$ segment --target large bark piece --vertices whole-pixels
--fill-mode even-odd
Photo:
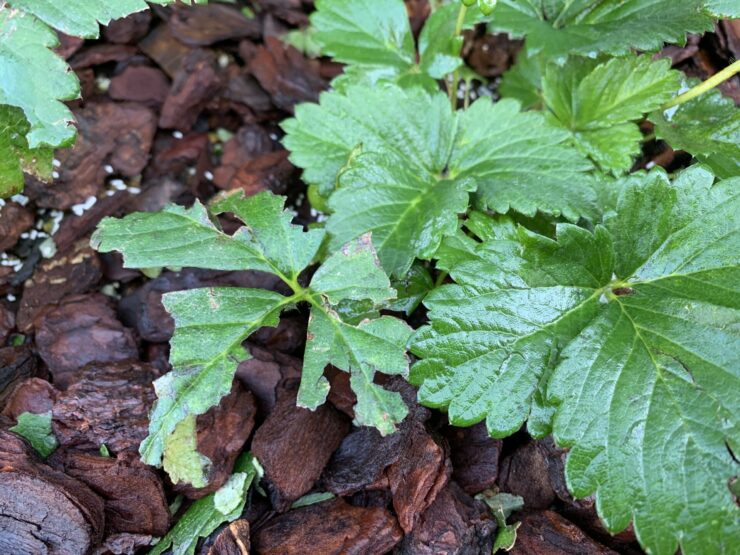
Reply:
[[[303,555],[308,552],[325,555],[381,555],[389,552],[401,539],[402,533],[394,517],[386,509],[353,507],[339,498],[291,511],[270,521],[253,536],[255,551],[261,555]]]
[[[22,438],[0,429],[0,553],[19,555],[35,555],[42,553],[57,555],[78,555],[87,553],[92,547],[102,540],[104,524],[103,501],[83,483],[40,462],[32,448]]]
[[[543,511],[528,514],[522,519],[521,524],[517,532],[517,540],[514,548],[510,551],[511,555],[616,555],[616,552],[601,545],[586,535],[576,526],[554,512],[550,511]]]
[[[133,360],[115,363],[91,364],[81,369],[79,373],[74,375],[73,385],[60,394],[52,410],[54,432],[62,446],[96,450],[104,443],[113,453],[129,450],[137,450],[140,442],[146,437],[148,428],[148,415],[155,398],[152,382],[157,374],[153,366]]]
[[[50,465],[85,483],[104,500],[107,532],[123,532],[161,536],[167,533],[170,522],[170,513],[162,484],[157,474],[149,467],[140,462],[136,453],[122,453],[116,458],[106,457],[59,448],[48,460]]]
[[[338,447],[349,428],[348,418],[326,403],[313,411],[296,406],[296,391],[283,390],[274,408],[264,423],[258,429],[252,442],[252,451],[265,469],[265,476],[273,505],[280,512],[287,510],[293,502],[310,490],[319,477],[334,450]]]

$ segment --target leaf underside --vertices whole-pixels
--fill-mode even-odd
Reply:
[[[461,234],[447,240],[438,255],[456,283],[436,290],[425,299],[431,322],[412,339],[412,352],[422,359],[412,369],[411,380],[420,385],[420,399],[427,405],[447,408],[451,423],[464,426],[485,419],[490,432],[498,438],[515,432],[528,417],[530,431],[541,436],[552,432],[560,445],[570,448],[565,474],[570,488],[578,498],[595,493],[597,508],[609,531],[616,533],[633,521],[640,543],[652,553],[671,555],[679,548],[686,554],[727,553],[740,542],[739,514],[727,483],[740,470],[732,455],[740,449],[740,300],[740,199],[738,178],[712,184],[713,175],[699,166],[684,172],[672,184],[658,171],[633,180],[621,191],[616,210],[593,233],[568,224],[559,224],[555,241],[500,220],[490,220],[490,234],[483,242]]]

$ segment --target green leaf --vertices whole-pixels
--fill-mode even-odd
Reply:
[[[593,218],[597,213],[593,181],[587,173],[592,167],[588,161],[567,143],[569,136],[567,132],[547,123],[542,115],[537,113],[521,113],[519,103],[513,100],[502,100],[493,105],[489,98],[481,98],[468,109],[460,114],[459,129],[449,162],[449,176],[474,178],[478,184],[478,200],[481,205],[503,214],[511,209],[532,217],[538,212],[559,216],[575,221],[580,217]]]
[[[542,74],[543,72],[541,56],[529,56],[526,47],[518,53],[515,64],[504,73],[498,90],[503,98],[511,98],[519,101],[525,109],[537,108],[542,106],[541,89]]]
[[[538,211],[574,219],[597,214],[591,177],[585,173],[593,167],[576,149],[565,144],[570,133],[548,124],[541,114],[520,112],[518,103],[509,99],[493,105],[489,99],[479,99],[464,113],[452,113],[447,97],[440,93],[430,95],[419,89],[405,90],[391,86],[370,88],[353,85],[344,93],[323,93],[319,104],[298,105],[295,118],[282,123],[287,135],[284,140],[294,163],[304,169],[304,180],[318,186],[323,196],[330,195],[339,174],[359,144],[364,154],[354,158],[339,179],[341,188],[330,198],[330,206],[335,212],[328,223],[334,246],[371,231],[386,270],[402,275],[416,257],[430,257],[442,236],[456,230],[454,211],[464,211],[467,194],[477,184],[479,203],[504,213],[511,208],[531,216]],[[419,217],[428,210],[429,221]]]
[[[397,69],[399,73],[406,71],[415,64],[415,49],[407,12],[403,0],[376,0],[371,3],[360,0],[317,0],[316,10],[311,17],[311,24],[316,30],[314,37],[322,46],[322,52],[343,63],[372,66],[389,66]]]
[[[241,193],[229,196],[214,204],[213,214],[230,211],[248,223],[231,236],[222,232],[203,205],[197,200],[190,209],[172,204],[158,213],[134,213],[122,219],[106,218],[99,225],[91,240],[93,247],[102,252],[119,251],[123,253],[126,267],[143,268],[174,266],[229,270],[260,270],[292,278],[309,263],[317,251],[323,237],[323,230],[314,230],[304,233],[301,227],[290,225],[291,213],[283,212],[284,198],[265,192],[245,199]]]
[[[679,3],[667,0],[500,0],[489,25],[492,31],[508,32],[517,37],[526,37],[530,54],[535,55],[541,52],[550,58],[563,62],[569,53],[592,57],[601,52],[616,55],[627,54],[633,49],[651,51],[661,48],[665,42],[683,44],[687,33],[700,33],[713,29],[713,18],[705,12],[703,0],[685,0]]]
[[[413,367],[411,375],[423,404],[447,408],[451,424],[466,425],[485,419],[490,433],[499,437],[514,433],[528,416],[542,434],[551,426],[557,443],[570,449],[566,470],[567,483],[577,498],[596,493],[597,509],[612,534],[626,528],[632,519],[640,542],[650,553],[671,554],[680,548],[686,555],[729,552],[740,540],[739,511],[726,484],[739,471],[731,453],[740,449],[740,421],[737,417],[740,387],[740,231],[738,178],[712,184],[713,175],[699,167],[684,171],[672,184],[661,171],[627,180],[613,212],[592,232],[567,224],[558,224],[556,241],[519,228],[515,238],[506,231],[467,250],[456,248],[450,274],[457,283],[439,288],[426,298],[431,324],[421,329],[412,341],[412,352],[423,359]],[[549,424],[544,416],[555,413]]]
[[[522,497],[505,493],[498,493],[494,495],[487,495],[485,492],[475,497],[485,502],[488,506],[497,522],[498,528],[493,548],[492,553],[496,554],[500,548],[508,552],[515,546],[517,535],[517,530],[521,524],[519,521],[509,526],[506,522],[512,512],[524,509],[524,501]]]
[[[673,96],[680,86],[680,72],[672,70],[669,58],[653,61],[649,55],[636,57],[613,58],[603,63],[598,63],[577,58],[570,58],[563,68],[552,63],[547,67],[542,84],[544,101],[554,121],[573,132],[575,139],[584,151],[605,170],[618,174],[629,170],[640,151],[641,134],[635,121],[642,118],[644,114],[656,109]]]
[[[408,317],[417,308],[424,298],[434,287],[434,283],[427,269],[419,263],[413,265],[404,277],[392,282],[393,287],[397,293],[397,298],[389,302],[388,309],[399,312],[404,312]]]
[[[736,19],[740,18],[740,5],[734,0],[705,0],[705,4],[707,11],[716,17],[721,18]]]
[[[26,134],[27,146],[33,150],[43,145],[55,147],[68,145],[74,140],[75,132],[72,113],[61,101],[75,99],[79,94],[79,84],[75,75],[68,68],[67,64],[50,49],[58,45],[57,34],[40,21],[25,12],[6,8],[0,9],[0,103],[22,108],[30,125],[30,131]]]
[[[372,308],[395,297],[395,293],[381,268],[369,237],[365,236],[342,248],[325,262],[313,277],[310,290],[323,300],[314,299],[309,323],[302,378],[298,396],[298,405],[313,409],[324,403],[330,386],[322,373],[328,364],[350,373],[350,384],[357,397],[357,403],[354,408],[356,425],[374,425],[383,435],[395,432],[395,424],[403,420],[408,411],[399,393],[388,391],[373,383],[374,373],[407,375],[409,363],[404,350],[412,332],[411,328],[401,320],[387,316],[372,315],[356,323],[352,323],[353,304],[363,300],[370,301]],[[361,287],[345,287],[339,273],[346,276],[355,275]]]
[[[675,108],[664,111],[656,111],[650,115],[650,119],[655,125],[655,136],[669,143],[673,148],[685,150],[710,167],[717,176],[727,178],[740,175],[740,112],[731,98],[724,97],[719,91],[710,91]]]
[[[356,157],[339,177],[340,188],[330,198],[329,205],[333,213],[327,223],[327,230],[332,237],[330,248],[335,249],[346,241],[372,230],[374,244],[384,268],[389,274],[400,277],[406,274],[415,258],[429,259],[437,249],[443,237],[455,232],[458,227],[458,214],[466,212],[469,202],[469,193],[475,190],[476,184],[471,178],[445,179],[406,165],[404,161],[390,152],[370,152]]]
[[[240,343],[260,327],[278,325],[280,311],[290,305],[293,299],[270,291],[254,289],[224,288],[197,289],[168,293],[163,296],[163,304],[175,321],[175,330],[171,343],[170,362],[174,370],[153,382],[158,399],[150,416],[149,434],[140,447],[141,459],[148,464],[159,465],[165,448],[167,437],[174,432],[178,424],[190,415],[203,414],[231,390],[234,374],[239,363],[250,357]]]
[[[207,483],[207,469],[211,462],[209,458],[197,452],[196,421],[196,415],[190,414],[177,424],[172,434],[165,439],[163,462],[163,467],[173,484],[183,482],[198,488],[205,487]]]
[[[53,153],[52,149],[44,147],[33,149],[29,149],[26,137],[30,127],[21,109],[5,105],[0,105],[0,198],[7,198],[22,191],[24,183],[23,171],[33,175],[40,179],[46,179],[51,178]]]
[[[291,505],[290,509],[296,509],[302,507],[308,506],[322,502],[334,498],[335,494],[328,492],[317,492],[313,493],[307,494],[297,500]]]
[[[8,430],[25,438],[40,455],[45,458],[55,451],[59,444],[52,430],[52,415],[50,410],[48,413],[39,414],[28,412],[21,413],[17,418],[17,424]]]
[[[218,528],[221,524],[233,521],[240,516],[246,503],[248,491],[255,478],[259,479],[262,474],[261,468],[254,456],[249,453],[244,453],[237,461],[234,468],[234,473],[220,489],[215,492],[195,501],[187,510],[163,539],[150,551],[148,555],[159,555],[171,548],[172,555],[194,555],[199,539],[207,537]]]
[[[145,10],[149,7],[144,0],[117,0],[113,2],[106,0],[77,0],[71,3],[67,3],[63,6],[49,0],[9,0],[10,5],[14,8],[22,10],[34,15],[48,25],[69,35],[85,38],[99,38],[99,24],[107,25],[111,20],[121,18],[133,13]]]

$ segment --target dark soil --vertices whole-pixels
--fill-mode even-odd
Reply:
[[[217,284],[280,289],[275,278],[254,272],[165,271],[153,279],[123,267],[119,255],[99,255],[89,247],[89,236],[102,217],[208,199],[219,190],[241,188],[249,194],[267,190],[287,195],[300,224],[313,220],[299,175],[280,144],[279,122],[290,115],[296,103],[315,100],[341,68],[330,61],[308,59],[276,38],[289,29],[306,24],[311,0],[254,0],[256,19],[245,18],[236,6],[217,4],[195,9],[159,8],[112,23],[99,42],[62,37],[61,51],[81,78],[84,99],[72,104],[81,130],[75,148],[58,151],[54,185],[28,181],[25,196],[5,203],[0,212],[0,544],[0,553],[136,553],[164,534],[189,503],[224,484],[240,451],[251,449],[265,468],[264,497],[253,492],[242,518],[222,528],[201,544],[200,554],[487,554],[491,551],[497,523],[475,495],[489,489],[523,496],[526,508],[512,518],[521,521],[515,554],[641,553],[630,529],[612,538],[599,523],[592,499],[573,500],[562,477],[565,453],[548,440],[533,442],[522,432],[502,442],[489,438],[482,424],[464,430],[448,426],[444,414],[417,406],[413,387],[391,379],[385,386],[400,391],[412,410],[397,434],[382,438],[375,430],[351,426],[353,398],[345,374],[327,370],[332,386],[329,402],[313,413],[295,406],[307,316],[298,312],[285,317],[278,328],[260,330],[246,344],[254,358],[240,365],[231,394],[197,421],[198,449],[213,461],[208,488],[172,487],[163,472],[140,464],[136,451],[147,430],[147,416],[155,397],[151,382],[168,370],[168,342],[174,325],[160,302],[164,292]],[[715,33],[691,38],[685,48],[668,47],[663,53],[690,75],[705,78],[740,54],[740,23],[721,22]],[[464,52],[471,67],[491,81],[476,92],[495,95],[500,74],[513,63],[521,43],[479,32],[469,33]],[[62,446],[44,462],[24,440],[6,430],[26,411],[53,414],[53,430]],[[640,166],[679,167],[687,158],[660,143],[648,142]],[[291,504],[310,492],[332,492],[335,498],[292,510]],[[424,0],[408,2],[414,28],[418,29],[429,8]],[[167,507],[179,493],[187,499],[173,520]],[[724,92],[740,101],[738,80],[723,84]],[[57,252],[48,250],[50,234]],[[104,444],[112,456],[100,455]]]

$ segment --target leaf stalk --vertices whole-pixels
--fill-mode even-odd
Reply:
[[[459,69],[456,69],[453,73],[452,83],[448,93],[453,111],[457,109],[457,91],[459,84]],[[461,3],[457,18],[453,37],[457,37],[461,35],[467,10],[467,6],[463,3]]]
[[[664,110],[684,103],[689,101],[714,88],[723,82],[731,78],[738,73],[740,73],[740,59],[733,63],[706,80],[664,104],[661,108]]]

